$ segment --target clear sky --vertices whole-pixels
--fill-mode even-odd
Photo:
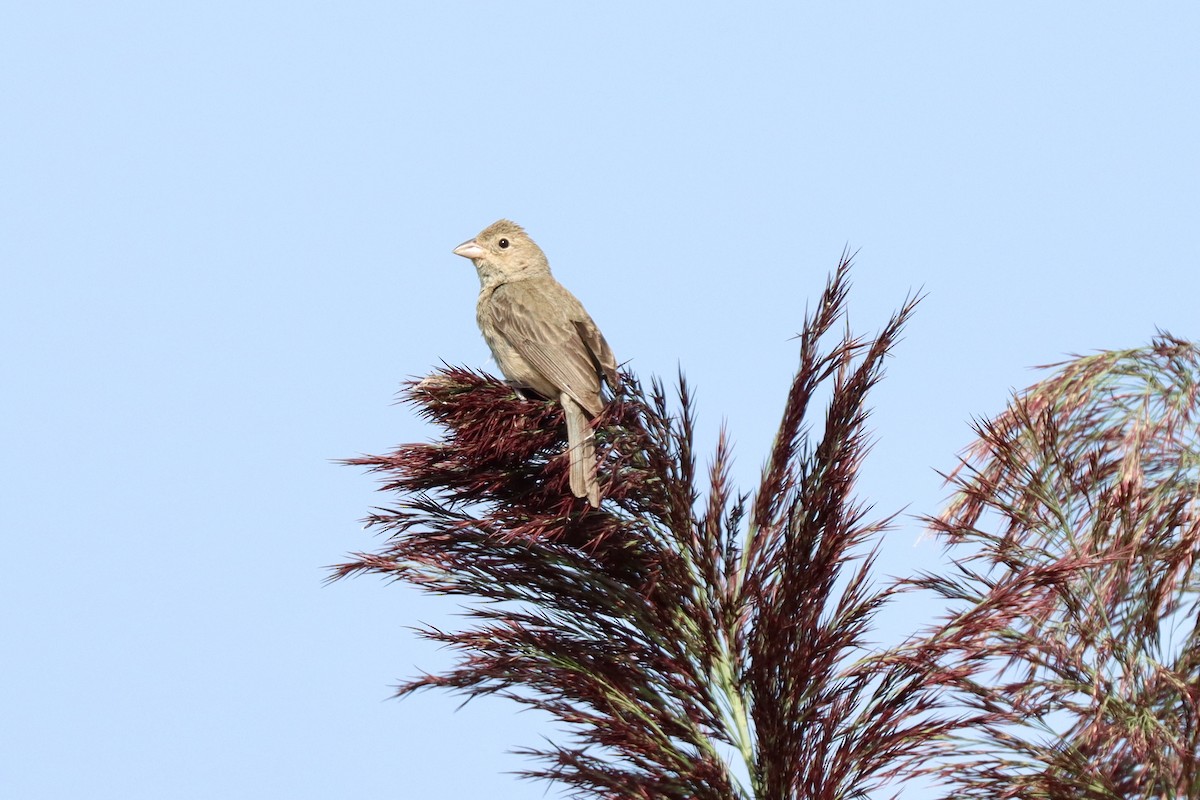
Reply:
[[[765,456],[796,360],[795,331],[845,245],[860,249],[850,308],[860,331],[875,331],[911,289],[928,292],[875,397],[876,448],[859,488],[881,511],[933,512],[944,493],[936,474],[970,438],[969,419],[1000,410],[1010,390],[1035,380],[1028,367],[1092,349],[1141,346],[1158,328],[1200,339],[1200,8],[1194,2],[475,3],[47,2],[0,9],[0,333],[2,337],[0,579],[0,795],[12,798],[542,798],[546,787],[505,774],[525,764],[505,751],[551,733],[543,719],[496,700],[455,711],[459,698],[433,694],[388,702],[391,684],[449,661],[405,628],[420,622],[453,625],[456,605],[368,578],[323,587],[324,566],[379,543],[357,522],[378,501],[373,478],[332,462],[433,434],[393,398],[401,382],[446,362],[495,370],[474,323],[475,271],[450,249],[502,215],[524,224],[634,372],[671,377],[679,364],[698,391],[704,451],[727,419],[747,487]],[[940,551],[907,519],[888,538],[884,568],[895,575],[937,564]],[[887,626],[913,625],[912,613],[884,618]]]

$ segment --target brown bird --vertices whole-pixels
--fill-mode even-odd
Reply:
[[[452,251],[473,261],[482,287],[477,304],[477,322],[494,358],[509,383],[561,402],[567,424],[571,490],[576,497],[585,498],[596,508],[600,500],[593,428],[587,422],[602,411],[601,378],[614,388],[617,380],[616,363],[609,345],[580,302],[552,276],[546,255],[519,225],[501,219]]]

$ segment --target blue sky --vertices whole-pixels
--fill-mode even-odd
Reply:
[[[684,370],[697,390],[706,450],[725,419],[736,443],[738,477],[749,487],[767,449],[797,357],[793,334],[845,245],[860,249],[851,304],[854,326],[872,332],[917,287],[928,293],[875,396],[875,450],[858,489],[881,511],[933,512],[945,494],[936,474],[969,439],[969,419],[999,411],[1009,391],[1036,379],[1028,368],[1078,351],[1143,345],[1159,327],[1200,338],[1200,59],[1195,45],[1200,13],[1194,3],[703,3],[206,3],[26,3],[0,9],[0,333],[3,343],[0,640],[5,641],[0,706],[0,795],[17,798],[543,798],[545,787],[504,774],[524,764],[504,751],[550,733],[543,720],[503,703],[429,694],[390,703],[389,685],[449,661],[405,628],[420,622],[451,625],[456,605],[365,578],[323,587],[324,566],[377,542],[358,522],[377,501],[373,479],[332,461],[433,435],[393,397],[401,382],[445,362],[495,370],[474,324],[475,272],[450,249],[502,215],[521,222],[546,250],[559,279],[584,301],[622,361],[644,377]],[[939,551],[907,520],[887,539],[884,566],[893,575],[938,564]],[[911,612],[884,618],[886,626],[912,624]]]

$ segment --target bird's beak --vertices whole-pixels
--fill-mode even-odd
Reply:
[[[484,249],[473,239],[465,242],[456,247],[453,251],[454,254],[473,260],[484,256]]]

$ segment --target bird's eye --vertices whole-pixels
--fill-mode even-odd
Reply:
[[[498,243],[498,244],[501,249],[505,249],[509,247],[510,241],[506,238],[501,238]]]

